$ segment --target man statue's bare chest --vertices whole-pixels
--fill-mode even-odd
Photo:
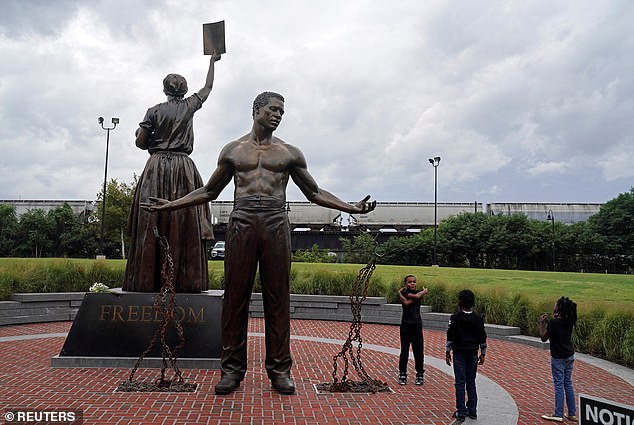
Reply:
[[[249,172],[253,171],[260,172],[264,171],[273,172],[287,172],[292,159],[290,152],[285,147],[278,145],[268,145],[260,146],[252,144],[242,146],[234,152],[232,156],[232,161],[237,172]]]

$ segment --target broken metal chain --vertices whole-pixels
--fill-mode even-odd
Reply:
[[[370,278],[376,267],[374,257],[359,273],[352,286],[349,298],[353,317],[348,336],[339,353],[333,356],[333,362],[332,383],[318,384],[317,389],[333,392],[369,392],[373,393],[391,391],[386,383],[370,377],[364,368],[361,357],[363,342],[361,334],[362,325],[361,318],[361,310],[362,304],[366,299]],[[350,362],[361,380],[357,382],[348,379]],[[343,362],[343,369],[341,378],[338,377],[338,363],[341,358]],[[354,344],[355,340],[357,342],[355,351]]]
[[[164,254],[161,270],[162,286],[154,301],[154,309],[160,313],[162,318],[161,324],[154,334],[147,348],[139,357],[130,373],[128,381],[121,383],[117,389],[126,392],[144,392],[155,391],[190,392],[195,390],[196,384],[186,383],[182,377],[182,373],[177,365],[177,356],[186,343],[181,323],[176,317],[176,294],[173,282],[174,278],[174,264],[167,238],[159,235],[158,229],[154,227],[154,234],[158,240]],[[159,378],[153,382],[134,382],[134,376],[143,360],[151,351],[159,337],[162,351],[162,367]],[[173,323],[177,334],[178,342],[173,349],[167,344],[166,333],[170,323]],[[165,374],[169,364],[173,368],[174,374],[171,380],[166,379]]]

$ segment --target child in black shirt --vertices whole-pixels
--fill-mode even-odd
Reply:
[[[539,317],[538,326],[539,335],[544,342],[550,340],[551,366],[555,397],[555,410],[553,415],[542,415],[542,419],[561,422],[564,416],[573,421],[577,421],[574,389],[572,383],[572,375],[574,359],[574,348],[571,342],[572,331],[577,319],[577,313],[576,304],[567,297],[561,297],[556,303],[553,310],[553,319],[547,322],[547,315],[543,314]],[[568,414],[564,414],[564,398],[568,409]]]
[[[399,360],[399,385],[406,385],[407,381],[407,367],[409,356],[409,350],[411,345],[415,360],[416,378],[415,385],[422,385],[424,381],[424,355],[423,351],[424,341],[422,331],[422,321],[420,313],[421,299],[428,293],[428,289],[424,287],[423,290],[416,290],[417,281],[415,275],[409,275],[404,278],[404,287],[397,292],[403,308],[400,332],[401,350]]]
[[[482,317],[472,310],[475,303],[475,297],[473,292],[469,290],[463,290],[458,295],[458,303],[459,311],[451,316],[447,332],[446,353],[446,364],[451,366],[452,360],[451,352],[453,349],[453,367],[455,378],[456,402],[456,410],[453,416],[460,422],[464,422],[466,415],[473,419],[477,419],[477,394],[475,382],[478,364],[484,364],[487,346],[486,341],[486,334]],[[465,389],[468,398],[465,404]],[[480,356],[477,355],[480,348]]]

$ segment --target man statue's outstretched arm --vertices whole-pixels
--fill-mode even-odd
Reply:
[[[171,201],[163,199],[151,197],[149,199],[150,202],[140,204],[143,209],[153,212],[160,211],[166,211],[178,209],[186,207],[200,205],[215,200],[226,186],[231,180],[233,176],[232,170],[228,163],[223,162],[219,162],[218,166],[207,183],[203,186],[178,199]]]
[[[290,175],[292,179],[309,201],[321,206],[334,209],[352,214],[366,213],[375,209],[376,205],[376,201],[369,202],[370,194],[363,199],[355,204],[350,204],[342,200],[326,190],[320,188],[308,170],[302,153],[297,151],[298,159],[297,163],[290,171]]]

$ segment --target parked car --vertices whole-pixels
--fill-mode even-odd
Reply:
[[[224,259],[225,255],[225,242],[223,241],[218,241],[214,246],[211,251],[211,258],[212,260],[217,259],[217,260]]]

